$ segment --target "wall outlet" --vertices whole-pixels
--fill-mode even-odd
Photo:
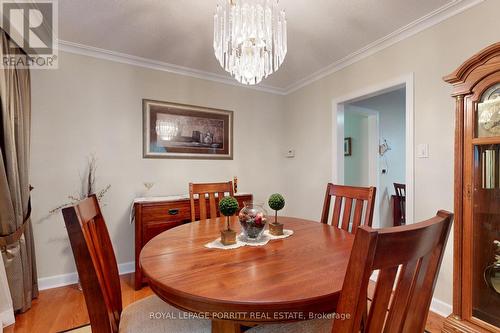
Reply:
[[[291,158],[295,157],[295,150],[293,149],[288,149],[286,155],[287,158]]]
[[[418,144],[417,146],[416,157],[419,158],[429,158],[429,145],[427,144]]]

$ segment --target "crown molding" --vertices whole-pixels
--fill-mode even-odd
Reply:
[[[97,58],[146,68],[156,70],[163,71],[175,74],[207,80],[239,87],[242,87],[279,95],[285,95],[285,89],[260,84],[251,86],[241,84],[232,78],[222,75],[168,63],[145,58],[86,45],[63,40],[59,40],[58,46],[60,51]]]
[[[251,86],[241,84],[229,77],[222,75],[168,63],[85,45],[63,40],[59,40],[59,50],[67,52],[137,66],[217,82],[234,86],[247,88],[279,95],[287,95],[359,61],[437,24],[474,6],[483,2],[485,0],[455,0],[387,35],[369,44],[355,52],[298,81],[291,84],[285,88],[281,88],[262,84]]]
[[[403,40],[412,36],[441,22],[470,8],[484,1],[485,0],[455,0],[418,19],[380,39],[373,42],[353,53],[296,82],[290,85],[285,88],[285,94],[287,95],[348,66],[372,55]]]

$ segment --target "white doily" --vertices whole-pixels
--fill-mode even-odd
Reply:
[[[284,229],[283,231],[283,235],[276,236],[271,234],[269,230],[265,230],[263,234],[263,236],[268,236],[271,240],[276,239],[281,239],[286,238],[292,235],[293,235],[294,231],[292,230]]]
[[[205,247],[209,248],[222,249],[226,250],[231,249],[235,249],[246,245],[251,246],[263,246],[267,244],[270,240],[286,238],[294,234],[293,230],[283,229],[283,235],[275,236],[270,234],[269,230],[265,230],[263,234],[259,240],[251,240],[247,239],[243,234],[238,235],[236,240],[236,244],[228,245],[222,245],[220,237],[213,241],[206,244],[205,243]]]

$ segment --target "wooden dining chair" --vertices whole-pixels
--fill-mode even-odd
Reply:
[[[180,310],[169,305],[156,296],[150,296],[134,303],[123,309],[119,274],[116,260],[109,234],[96,197],[93,195],[74,206],[66,208],[62,211],[73,253],[90,320],[91,328],[93,333],[106,333],[173,332],[210,332],[211,322],[207,320],[182,320],[189,317]],[[151,313],[169,313],[173,319],[162,319],[156,320],[151,318]]]
[[[406,224],[406,193],[406,185],[404,184],[397,183],[393,183],[397,200],[397,204],[399,205],[399,212],[400,214],[398,224],[394,223],[397,225],[402,225]]]
[[[403,226],[380,229],[373,229],[367,226],[359,227],[356,234],[335,314],[345,318],[337,320],[312,320],[288,324],[261,326],[251,329],[246,333],[285,333],[298,332],[335,333],[381,332],[388,333],[424,332],[431,301],[451,226],[453,214],[445,211],[439,211],[436,216],[424,222]],[[367,292],[371,276],[374,270],[379,270],[374,297],[366,319],[365,320]]]
[[[335,198],[331,225],[336,226],[352,233],[356,233],[357,228],[361,225],[371,226],[372,224],[376,191],[376,187],[357,187],[337,185],[330,183],[327,186],[323,208],[321,219],[321,223],[328,224],[328,217],[330,212],[331,198]],[[354,215],[351,214],[354,209]]]
[[[336,313],[347,313],[351,315],[349,320],[336,320],[333,325],[333,332],[340,333],[355,332],[359,331],[363,315],[368,286],[373,271],[379,270],[374,296],[365,326],[365,331],[372,332],[424,332],[427,317],[435,285],[441,264],[452,221],[453,214],[445,211],[439,211],[436,216],[426,221],[412,225],[376,230],[364,226],[358,229],[353,246]]]
[[[227,192],[230,196],[234,196],[233,188],[233,184],[230,180],[229,182],[219,183],[197,183],[199,184],[191,183],[189,185],[189,190],[191,209],[191,218],[192,222],[197,221],[196,214],[195,196],[197,195],[199,211],[199,219],[202,220],[209,218],[215,218],[220,216],[220,213],[218,209],[218,202],[220,198],[224,197]],[[207,209],[207,204],[206,199],[208,195],[208,212]]]

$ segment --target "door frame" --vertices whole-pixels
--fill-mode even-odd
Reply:
[[[343,153],[344,135],[344,104],[372,97],[398,89],[405,87],[405,137],[406,141],[405,164],[406,202],[406,218],[407,224],[414,223],[414,166],[415,162],[414,127],[414,72],[409,74],[357,90],[349,93],[343,96],[332,98],[332,169],[331,182],[339,184],[344,184],[344,157]],[[377,195],[377,206],[380,197]],[[379,183],[379,174],[377,180],[377,187]]]

